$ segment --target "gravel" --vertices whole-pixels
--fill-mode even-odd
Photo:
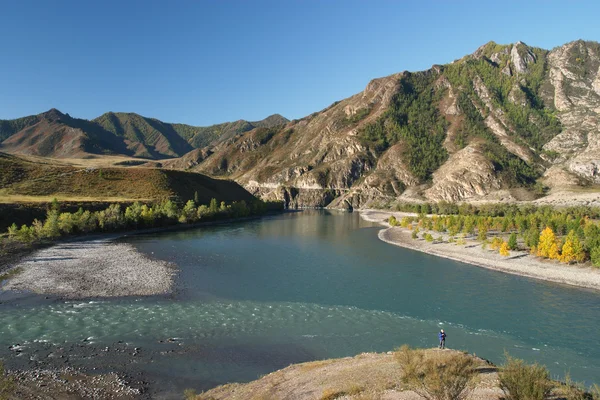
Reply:
[[[97,297],[141,296],[171,293],[175,266],[163,261],[152,260],[140,253],[131,245],[112,242],[109,238],[94,240],[59,244],[46,249],[40,250],[14,264],[10,268],[21,268],[22,272],[13,277],[3,286],[3,290],[25,291],[40,294],[55,295],[72,299]]]

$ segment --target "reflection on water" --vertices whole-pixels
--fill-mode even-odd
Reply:
[[[62,302],[57,304],[3,305],[0,345],[33,340],[77,341],[90,336],[97,344],[126,339],[139,346],[154,347],[167,338],[178,338],[180,351],[170,358],[154,359],[143,367],[147,372],[187,387],[206,388],[222,382],[252,379],[293,362],[350,355],[366,351],[388,351],[404,343],[427,347],[436,346],[436,332],[442,326],[448,331],[448,346],[467,350],[500,363],[505,349],[515,356],[544,363],[558,376],[569,370],[573,378],[591,383],[600,375],[600,348],[590,345],[591,336],[600,329],[600,294],[494,272],[385,244],[377,239],[378,228],[352,214],[310,211],[239,223],[206,227],[196,230],[130,237],[125,240],[151,256],[174,262],[180,267],[179,288],[174,298],[126,299],[92,302]]]

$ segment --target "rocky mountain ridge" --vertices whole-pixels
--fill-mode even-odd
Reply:
[[[192,169],[213,175],[233,178],[255,193],[264,197],[285,200],[290,207],[364,207],[374,202],[391,202],[396,200],[467,201],[486,199],[507,200],[530,199],[549,189],[592,185],[600,182],[599,164],[600,45],[595,42],[576,41],[549,51],[529,46],[521,42],[509,45],[500,45],[490,42],[469,55],[448,65],[434,65],[430,70],[413,73],[404,72],[371,81],[364,91],[309,116],[266,131],[253,130],[210,150]]]
[[[272,115],[260,121],[251,122],[242,120],[204,127],[166,123],[157,119],[144,117],[134,113],[117,113],[109,112],[92,120],[76,119],[55,109],[43,113],[13,120],[0,120],[0,150],[8,153],[60,158],[74,158],[85,157],[91,154],[115,154],[157,160],[180,157],[197,148],[215,144],[240,133],[260,127],[269,127],[289,121],[278,114]]]
[[[253,193],[268,199],[284,200],[289,207],[362,207],[401,200],[428,201],[530,200],[549,191],[590,187],[600,183],[600,43],[579,40],[548,51],[521,43],[505,45],[488,42],[473,53],[446,65],[434,65],[429,70],[411,73],[406,71],[370,81],[364,91],[301,119],[288,121],[277,115],[256,124],[240,121],[204,128],[165,123],[133,114],[109,113],[89,122],[107,134],[102,137],[111,144],[114,137],[122,148],[112,152],[159,159],[162,168],[189,170],[235,180]],[[19,134],[7,135],[7,121],[0,121],[0,139],[7,137],[0,150],[19,141]],[[11,129],[25,131],[38,121],[29,117],[26,121],[13,120]]]

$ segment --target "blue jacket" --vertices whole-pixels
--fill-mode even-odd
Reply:
[[[446,334],[441,332],[439,332],[438,336],[440,341],[445,340],[446,336]]]

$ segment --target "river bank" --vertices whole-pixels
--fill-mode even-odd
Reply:
[[[494,270],[512,274],[590,289],[600,290],[600,270],[589,266],[575,265],[567,265],[552,261],[543,260],[523,251],[512,251],[510,256],[504,257],[493,251],[483,249],[480,242],[467,238],[465,246],[446,242],[428,242],[423,239],[412,239],[410,229],[398,227],[390,227],[386,220],[393,215],[399,219],[405,216],[414,214],[373,210],[360,210],[360,217],[366,220],[377,223],[387,228],[381,230],[378,235],[381,240],[387,243],[437,256]]]

